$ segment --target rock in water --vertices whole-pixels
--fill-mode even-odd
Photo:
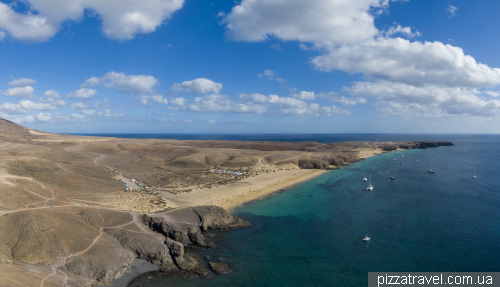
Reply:
[[[209,264],[211,269],[216,273],[219,274],[227,274],[232,272],[232,271],[228,266],[227,264],[223,263],[218,263],[210,262]]]

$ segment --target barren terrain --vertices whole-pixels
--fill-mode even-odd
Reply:
[[[184,208],[199,206],[219,206],[228,210],[248,201],[261,197],[301,181],[307,180],[328,170],[343,166],[369,156],[396,149],[419,147],[414,143],[370,143],[358,142],[323,144],[312,142],[287,143],[283,142],[201,141],[125,139],[61,135],[35,131],[0,119],[0,270],[1,286],[88,286],[109,285],[114,278],[123,274],[132,260],[137,257],[165,267],[193,268],[183,260],[176,238],[163,229],[164,235],[152,231],[154,225],[146,226],[141,216],[154,216],[158,214],[167,221],[172,219],[165,212],[179,213]],[[133,246],[144,239],[160,257],[156,258]],[[202,236],[188,227],[189,239],[185,244],[205,242]],[[232,227],[236,219],[214,210]],[[202,225],[207,219],[200,215],[201,221],[193,224]],[[199,219],[195,215],[189,224]],[[200,210],[193,209],[198,215]]]

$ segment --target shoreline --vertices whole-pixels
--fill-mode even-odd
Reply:
[[[303,174],[306,176],[301,177],[297,177],[293,178],[287,182],[279,185],[275,185],[272,187],[264,188],[256,192],[256,194],[252,194],[248,196],[239,204],[233,203],[222,207],[230,213],[246,205],[262,199],[277,193],[280,193],[281,190],[285,190],[283,192],[297,185],[311,180],[315,178],[334,170],[312,170],[311,174]]]

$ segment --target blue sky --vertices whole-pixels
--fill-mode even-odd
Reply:
[[[140,1],[86,0],[36,0],[10,1],[0,0],[0,118],[11,120],[34,129],[55,132],[84,133],[330,133],[499,133],[500,93],[500,63],[498,35],[500,2],[496,1],[366,0],[245,0],[241,1],[161,0]]]

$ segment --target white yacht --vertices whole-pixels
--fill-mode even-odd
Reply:
[[[394,180],[394,173],[392,173],[391,180]]]
[[[369,179],[369,187],[368,185],[367,190],[372,191],[373,189],[373,185],[372,187],[371,182]]]
[[[367,181],[366,174],[365,172],[365,175],[363,179],[363,182],[366,182]]]
[[[435,172],[432,168],[427,171],[429,173],[435,173]]]
[[[363,241],[368,241],[371,239],[367,236],[366,235],[364,239],[363,237]]]

